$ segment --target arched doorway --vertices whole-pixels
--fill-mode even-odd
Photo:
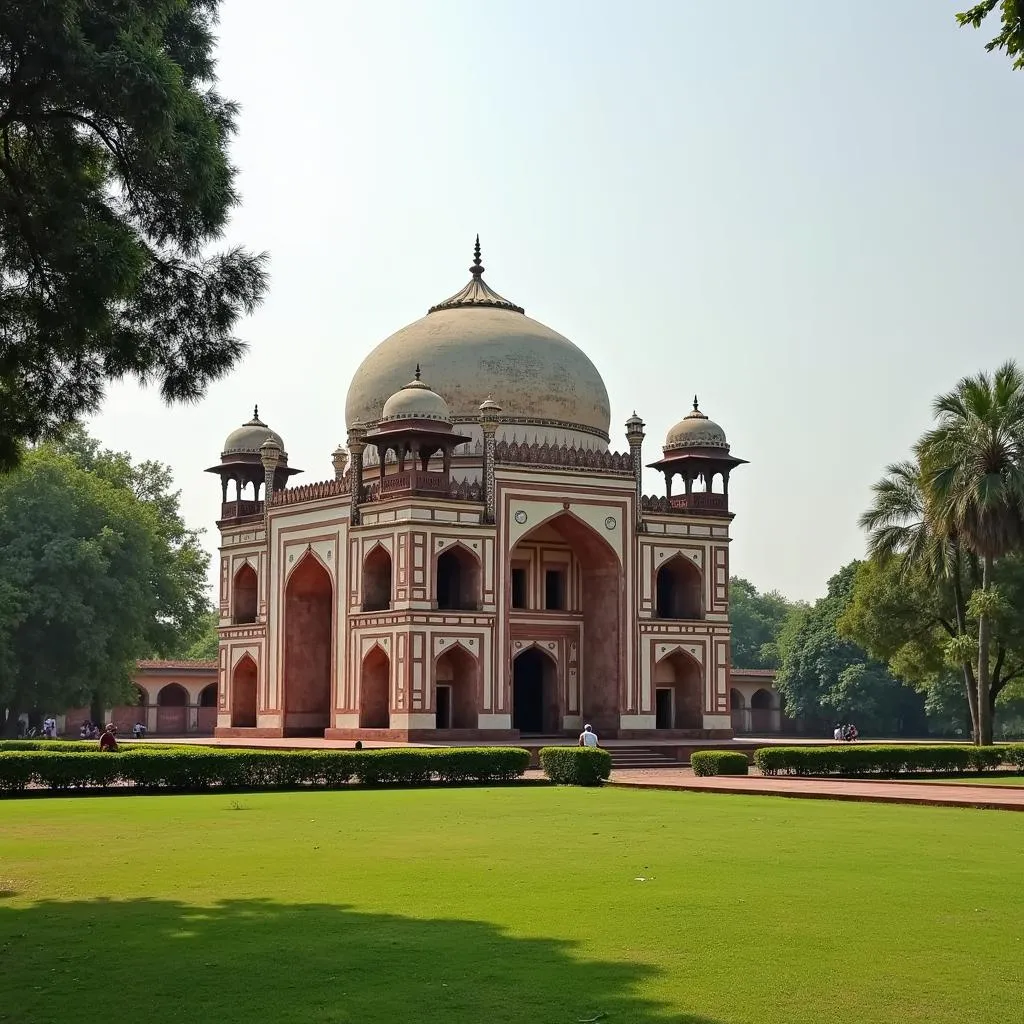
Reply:
[[[460,645],[454,645],[437,659],[435,670],[435,697],[436,729],[476,729],[478,724],[479,697],[478,672],[478,661]]]
[[[285,595],[284,707],[286,729],[293,732],[314,733],[324,730],[330,722],[332,652],[333,648],[333,587],[326,569],[312,553],[307,553],[289,577]]]
[[[523,734],[553,734],[560,731],[561,717],[557,679],[557,667],[553,659],[535,645],[517,655],[513,662],[512,701],[512,726]]]
[[[691,560],[682,553],[672,557],[659,568],[656,577],[656,614],[658,618],[669,619],[697,620],[703,618],[702,581],[700,572]]]
[[[437,559],[436,572],[436,596],[438,609],[447,610],[477,610],[480,606],[480,584],[481,572],[479,559],[461,544],[455,544],[440,554]]]
[[[217,717],[218,687],[216,683],[211,683],[200,692],[198,702],[197,724],[198,732],[212,734],[216,724]]]
[[[157,696],[157,733],[164,735],[180,735],[187,732],[188,694],[184,687],[176,683],[170,683],[161,688]]]
[[[569,557],[567,562],[559,561],[559,571],[565,571],[564,601],[553,612],[582,614],[583,624],[580,682],[580,712],[599,734],[614,733],[619,727],[619,717],[623,707],[623,632],[624,578],[621,562],[607,540],[570,512],[562,512],[540,524],[521,538],[509,556],[509,567],[536,564],[539,547],[561,548]]]
[[[367,556],[363,565],[362,585],[363,591],[362,611],[378,611],[390,608],[392,588],[392,565],[391,556],[382,545],[377,544]]]
[[[238,571],[235,576],[233,586],[233,624],[248,624],[255,623],[257,619],[258,585],[256,572],[250,564],[246,563]]]
[[[775,712],[775,703],[773,695],[768,689],[760,688],[752,695],[750,703],[751,729],[754,733],[769,733],[778,731]]]
[[[359,714],[359,728],[370,728],[386,729],[390,727],[390,661],[388,656],[379,645],[375,645],[365,656],[362,663],[360,679]]]
[[[698,730],[703,728],[703,669],[697,661],[681,651],[676,651],[656,663],[654,677],[657,727],[663,729],[688,730]]]
[[[231,726],[237,728],[255,728],[257,724],[258,702],[258,673],[255,661],[248,655],[244,655],[235,666],[232,675],[231,700]]]
[[[743,694],[735,688],[730,688],[730,703],[731,723],[734,733],[745,733],[749,731],[749,711],[746,706]]]

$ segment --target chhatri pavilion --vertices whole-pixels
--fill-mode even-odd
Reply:
[[[665,496],[642,494],[644,423],[635,413],[625,422],[625,452],[610,449],[610,405],[602,376],[583,350],[493,290],[485,280],[478,241],[468,284],[369,352],[351,381],[346,404],[347,441],[333,452],[333,478],[296,486],[284,439],[257,415],[227,436],[216,473],[222,484],[219,602],[220,626],[217,734],[231,736],[321,735],[339,739],[434,740],[515,739],[523,735],[573,735],[589,722],[604,739],[730,737],[729,476],[742,461],[731,454],[724,430],[694,405],[669,432],[653,467],[665,477]]]

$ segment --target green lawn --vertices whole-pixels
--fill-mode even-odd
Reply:
[[[985,785],[994,785],[1024,786],[1024,775],[1014,774],[1005,774],[1001,775],[982,775],[949,777],[940,779],[936,778],[923,779],[914,777],[909,781],[925,781],[929,783],[942,784]]]
[[[606,1014],[601,1024],[758,1024],[1004,1021],[1019,1019],[1022,954],[1024,815],[1018,813],[649,791],[518,788],[0,801],[0,1021],[22,1024],[107,1021],[267,1024],[568,1024]]]

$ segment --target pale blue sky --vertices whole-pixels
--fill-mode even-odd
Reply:
[[[344,401],[351,374],[371,347],[465,283],[474,233],[481,232],[488,283],[585,349],[605,378],[611,398],[614,449],[626,449],[621,425],[634,407],[648,423],[647,462],[657,459],[665,432],[699,394],[703,409],[726,428],[735,454],[751,461],[734,475],[732,572],[795,597],[814,598],[837,567],[864,550],[856,520],[886,462],[901,458],[929,420],[931,397],[964,375],[1023,354],[1019,323],[1024,76],[982,48],[989,35],[957,29],[953,15],[967,0],[735,0],[731,2],[543,0],[226,0],[220,30],[220,90],[243,105],[234,153],[243,198],[228,239],[271,254],[272,285],[265,306],[240,329],[252,348],[242,365],[197,407],[162,408],[154,393],[117,386],[92,427],[105,444],[173,464],[187,517],[215,548],[220,485],[201,470],[216,462],[225,434],[248,417],[255,400],[308,482],[332,476],[330,452],[345,436]],[[653,473],[647,491],[664,492]]]

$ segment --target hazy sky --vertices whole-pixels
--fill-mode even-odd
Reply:
[[[725,426],[735,455],[751,460],[732,479],[732,572],[795,597],[814,598],[837,567],[864,550],[856,520],[886,463],[901,458],[930,419],[930,399],[962,376],[1024,354],[1020,338],[1020,185],[1024,168],[1024,75],[982,49],[990,35],[956,28],[954,15],[968,0],[735,0],[731,2],[558,0],[225,0],[220,28],[220,89],[243,106],[234,153],[242,198],[227,240],[271,253],[271,289],[263,308],[240,328],[251,347],[247,359],[198,406],[167,409],[155,393],[119,385],[91,427],[106,445],[172,464],[188,518],[215,548],[220,484],[201,470],[216,463],[226,433],[248,418],[255,401],[308,482],[332,477],[330,451],[345,438],[344,401],[351,375],[371,347],[467,281],[473,235],[481,232],[488,283],[585,349],[605,378],[612,404],[612,448],[626,450],[622,424],[634,408],[648,423],[646,462],[657,459],[666,429],[688,411],[695,391],[705,412]],[[646,491],[663,494],[661,478],[651,473]]]

